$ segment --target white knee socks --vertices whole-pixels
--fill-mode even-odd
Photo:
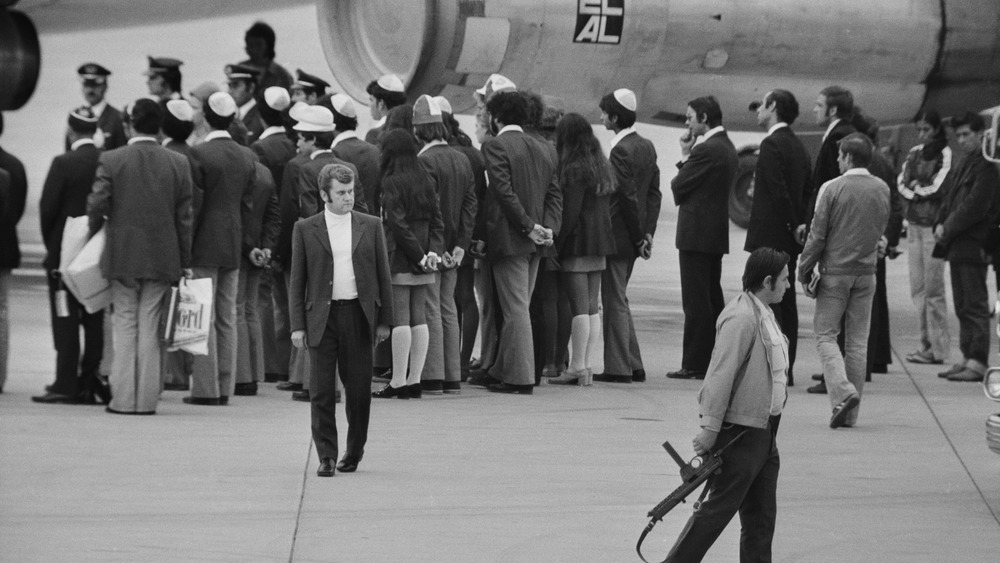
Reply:
[[[577,372],[586,368],[587,362],[587,345],[590,338],[591,327],[588,315],[577,315],[572,318],[571,331],[571,354],[569,370],[573,372]]]
[[[597,362],[597,356],[599,352],[604,352],[597,346],[602,342],[600,337],[602,328],[600,314],[589,315],[589,337],[586,346],[586,368],[594,368]]]
[[[403,387],[406,383],[407,368],[411,346],[411,328],[408,326],[398,326],[392,329],[392,379],[390,384],[394,388],[398,388]]]
[[[409,352],[410,371],[406,381],[407,385],[419,384],[424,366],[429,344],[429,333],[427,324],[415,326],[410,328],[412,340]]]

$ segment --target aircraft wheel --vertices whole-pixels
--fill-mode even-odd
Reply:
[[[742,228],[748,228],[753,199],[755,170],[758,154],[758,148],[755,144],[747,147],[743,147],[738,151],[739,157],[739,164],[735,183],[729,195],[728,206],[729,217],[733,223]]]

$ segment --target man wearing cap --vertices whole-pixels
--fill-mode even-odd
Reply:
[[[385,75],[369,83],[366,89],[369,97],[369,107],[372,119],[377,121],[366,135],[365,142],[378,146],[381,133],[384,127],[385,119],[390,110],[407,102],[404,86],[400,78],[394,75]]]
[[[535,381],[535,371],[529,305],[539,262],[535,245],[551,245],[561,225],[562,199],[554,163],[541,142],[525,134],[521,126],[528,118],[525,99],[515,92],[500,92],[488,100],[486,107],[495,136],[483,144],[483,153],[487,163],[489,183],[485,204],[488,224],[486,249],[503,319],[497,358],[488,375],[498,382],[487,385],[490,392],[532,394]]]
[[[123,116],[121,111],[109,105],[105,99],[107,88],[107,77],[112,73],[101,65],[94,63],[85,63],[79,67],[77,71],[81,84],[83,96],[90,110],[98,119],[97,130],[93,136],[94,143],[99,149],[110,150],[124,145],[126,141],[123,122]],[[66,150],[70,151],[71,142],[67,135],[66,144]]]
[[[316,103],[319,97],[323,96],[329,86],[329,83],[316,76],[297,69],[296,72],[296,79],[289,88],[292,103],[303,102],[311,105]]]
[[[162,118],[161,105],[149,99],[140,99],[131,107],[128,126],[130,137],[127,146],[101,154],[92,191],[88,198],[87,210],[92,234],[105,225],[107,238],[101,261],[101,271],[105,278],[111,280],[113,337],[115,350],[110,379],[112,398],[107,411],[120,414],[154,414],[161,389],[161,350],[159,337],[162,303],[171,283],[177,281],[182,274],[191,277],[192,197],[191,168],[186,158],[162,147],[156,139]]]
[[[679,206],[675,243],[679,256],[684,323],[683,352],[680,369],[668,373],[666,377],[682,379],[704,379],[714,345],[716,321],[725,304],[721,286],[722,256],[728,252],[728,198],[738,169],[738,159],[735,148],[722,125],[722,111],[714,96],[704,96],[688,102],[686,126],[690,129],[680,139],[683,158],[678,165],[679,170],[671,185],[675,203]],[[697,137],[703,137],[702,143],[695,146]]]
[[[46,178],[39,206],[42,235],[47,250],[43,265],[48,274],[49,296],[53,337],[56,352],[56,378],[46,394],[31,397],[35,403],[75,403],[83,401],[91,402],[100,385],[98,378],[104,343],[104,310],[89,314],[64,285],[59,272],[63,231],[67,218],[86,214],[87,198],[93,186],[100,153],[92,138],[98,127],[98,119],[88,107],[80,107],[69,114],[67,135],[71,143],[70,151],[55,157]],[[80,331],[83,327],[85,347],[82,359],[80,352]]]
[[[0,392],[2,392],[7,373],[9,334],[7,297],[9,292],[12,269],[19,267],[21,258],[16,227],[24,212],[27,194],[27,179],[24,167],[20,160],[0,147],[0,169],[9,175],[9,186],[4,213],[0,217]],[[2,113],[0,113],[0,137],[2,137],[4,127]]]
[[[252,144],[263,131],[265,127],[260,115],[256,97],[257,91],[257,78],[260,72],[255,68],[248,65],[236,64],[238,65],[227,65],[225,70],[227,78],[228,90],[238,108],[235,119],[242,123],[247,129],[246,145]]]
[[[335,132],[335,136],[330,148],[335,156],[355,166],[358,172],[358,178],[364,190],[364,198],[369,214],[380,217],[380,207],[381,193],[379,188],[381,172],[379,160],[381,155],[378,147],[359,138],[356,132],[358,122],[355,104],[351,98],[343,94],[334,94],[331,99]]]
[[[627,288],[637,256],[649,259],[662,199],[659,182],[660,175],[655,148],[651,142],[638,134],[635,129],[637,102],[634,92],[627,89],[618,89],[602,98],[599,103],[605,128],[616,133],[611,142],[610,162],[615,173],[617,188],[610,201],[611,216],[616,246],[616,254],[607,257],[607,266],[602,275],[602,284],[604,351],[604,373],[595,376],[596,380],[625,383],[645,381],[645,373],[627,295]]]
[[[290,87],[292,83],[292,77],[286,69],[275,61],[276,55],[275,49],[276,35],[272,27],[262,21],[257,21],[245,32],[245,52],[249,58],[239,63],[241,65],[248,65],[258,70],[257,94],[258,104],[263,102],[262,94],[267,88],[276,86],[286,88]]]
[[[148,56],[149,69],[144,73],[147,77],[147,85],[150,95],[157,99],[162,101],[181,98],[182,76],[179,68],[184,62],[172,58]]]
[[[194,356],[191,396],[183,398],[186,403],[204,405],[225,405],[234,391],[237,354],[236,309],[240,265],[244,249],[256,247],[248,237],[252,211],[256,156],[251,150],[238,144],[227,131],[237,112],[236,103],[228,93],[216,92],[210,96],[203,110],[205,120],[212,129],[203,142],[191,148],[190,157],[192,173],[196,189],[194,212],[194,236],[192,248],[192,264],[196,278],[212,278],[214,293],[214,311],[207,356]]]
[[[444,239],[445,251],[434,282],[428,286],[426,310],[429,340],[427,359],[420,380],[424,393],[460,393],[461,369],[460,359],[461,337],[455,299],[457,269],[462,263],[471,240],[476,211],[475,184],[469,159],[449,145],[446,140],[448,134],[442,119],[442,111],[437,102],[429,96],[423,94],[415,101],[413,113],[414,134],[423,145],[417,156],[421,165],[433,178],[444,225]]]

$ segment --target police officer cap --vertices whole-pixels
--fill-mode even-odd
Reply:
[[[147,56],[149,63],[149,68],[144,74],[151,76],[153,75],[162,74],[172,70],[174,71],[178,71],[183,62],[176,59],[164,57],[157,57]]]
[[[111,73],[108,69],[96,63],[90,62],[82,65],[78,68],[77,72],[82,83],[86,85],[100,85],[106,83],[107,78]]]
[[[86,126],[97,126],[98,118],[88,106],[82,106],[70,111],[68,118],[68,124],[75,130],[88,127]]]
[[[331,104],[335,112],[347,118],[357,118],[357,113],[355,105],[352,99],[345,94],[337,93],[332,96],[331,100]]]
[[[412,124],[416,125],[442,123],[442,114],[440,106],[434,100],[431,96],[426,95],[422,95],[415,101],[413,111]]]
[[[300,69],[296,69],[296,77],[295,85],[311,88],[322,94],[330,85],[329,83],[316,76],[304,72]]]
[[[241,79],[252,80],[256,80],[260,73],[260,71],[256,68],[248,65],[240,64],[232,64],[224,66],[224,72],[229,80],[236,80]]]
[[[289,93],[285,88],[278,86],[272,86],[265,89],[264,94],[264,99],[267,106],[277,111],[283,111],[289,107],[291,103]]]

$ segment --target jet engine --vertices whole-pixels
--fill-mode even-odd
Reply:
[[[41,60],[37,31],[29,18],[22,13],[8,9],[14,2],[0,0],[0,44],[0,66],[3,70],[3,79],[0,83],[0,111],[16,110],[23,106],[31,96],[37,83]]]

